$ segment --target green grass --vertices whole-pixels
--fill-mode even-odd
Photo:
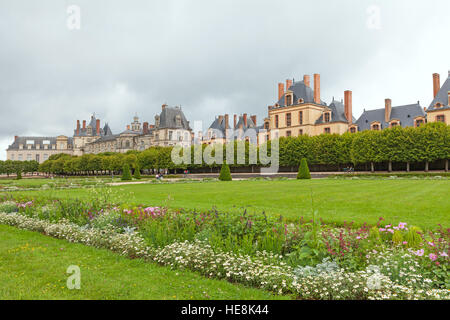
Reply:
[[[0,245],[0,300],[11,299],[190,299],[288,299],[290,296],[275,296],[265,291],[249,288],[224,281],[208,279],[191,272],[173,270],[137,259],[131,260],[111,252],[52,238],[33,232],[21,230],[8,226],[0,225],[1,240]],[[65,272],[70,265],[79,265],[81,272],[81,289],[69,290],[66,285],[67,278],[71,275]]]
[[[127,198],[130,203],[150,205],[164,205],[171,196],[170,206],[178,208],[190,208],[199,210],[210,209],[215,206],[220,210],[241,210],[246,207],[250,213],[264,211],[268,214],[285,216],[292,219],[300,217],[311,218],[312,198],[314,207],[319,212],[319,216],[327,222],[335,222],[340,223],[353,221],[359,224],[366,222],[374,225],[381,216],[391,223],[405,222],[427,229],[441,224],[445,227],[450,227],[450,202],[448,194],[450,187],[450,179],[424,179],[380,179],[376,180],[364,179],[355,180],[333,179],[315,179],[311,180],[248,181],[156,184],[124,185],[117,187],[122,192],[135,194]],[[19,193],[36,196],[46,196],[66,198],[87,198],[89,193],[87,189],[70,190],[30,191]]]

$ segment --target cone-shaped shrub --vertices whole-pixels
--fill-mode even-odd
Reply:
[[[22,179],[22,173],[21,169],[18,169],[16,175],[17,175],[16,178],[18,180]]]
[[[127,164],[126,164],[123,166],[123,170],[121,180],[125,181],[132,180],[132,178],[129,165]]]
[[[219,180],[224,181],[232,181],[232,179],[229,166],[228,165],[226,162],[224,162],[221,168],[220,174],[219,176]]]
[[[297,179],[311,179],[311,177],[307,162],[306,158],[302,158],[299,168]]]
[[[134,178],[137,179],[141,179],[140,168],[138,164],[135,165]]]

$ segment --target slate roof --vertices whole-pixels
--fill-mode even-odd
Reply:
[[[448,93],[450,90],[450,70],[449,72],[449,76],[444,83],[440,89],[437,95],[433,100],[427,110],[428,111],[432,111],[438,109],[440,110],[445,109],[450,109],[449,101],[448,97]],[[443,107],[437,108],[435,108],[436,103],[440,102]]]
[[[10,145],[9,146],[7,150],[20,150],[18,145],[22,144],[23,145],[23,149],[21,149],[25,151],[28,150],[26,143],[28,139],[34,141],[34,144],[31,145],[31,150],[36,150],[36,146],[39,145],[40,149],[44,149],[44,141],[49,141],[50,143],[48,149],[49,147],[50,150],[52,145],[56,145],[57,139],[57,137],[41,137],[28,136],[24,137],[19,137]],[[73,138],[69,137],[68,138],[68,144],[70,149],[73,145]]]
[[[159,114],[160,120],[159,127],[157,128],[161,128],[180,129],[191,130],[189,124],[189,123],[186,118],[180,107],[172,107],[166,106],[162,111],[160,115]],[[177,125],[176,119],[177,115],[179,115],[181,119],[181,124]]]
[[[96,123],[96,119],[95,115],[91,115],[91,120],[84,130],[81,126],[80,129],[80,131],[78,136],[87,136],[87,127],[91,125],[92,129],[93,136],[96,136],[96,132],[97,128]],[[100,128],[100,136],[103,136],[105,133],[104,128]],[[77,136],[77,131],[75,127],[73,136]],[[108,129],[109,127],[108,125],[104,126]],[[110,129],[109,131],[111,131]]]
[[[285,91],[289,91],[288,90],[293,92],[293,104],[297,104],[299,99],[303,99],[305,103],[314,103],[314,93],[313,89],[308,86],[304,85],[304,81],[296,81]],[[285,96],[284,94],[278,102],[277,102],[279,106],[284,106],[286,105],[285,100]],[[320,105],[326,105],[326,103],[322,101],[321,101]]]
[[[328,107],[331,111],[331,118],[329,122],[326,123],[340,122],[343,122],[348,123],[348,120],[345,114],[345,107],[342,101],[338,101],[333,99],[333,100]],[[315,123],[320,124],[325,123],[323,117],[323,113]],[[353,116],[352,118],[352,123],[356,120]]]
[[[420,116],[425,116],[425,112],[418,102],[414,104],[400,106],[396,106],[391,109],[390,121],[395,119],[400,121],[400,126],[405,127],[414,126],[414,118]],[[389,127],[389,123],[385,122],[385,108],[369,110],[363,112],[363,113],[355,123],[358,127],[358,131],[369,130],[372,122],[377,121],[381,123],[381,129]]]
[[[259,127],[257,127],[251,118],[252,117],[247,116],[247,126],[244,125],[244,119],[243,115],[240,115],[235,127],[230,126],[229,128],[233,130],[232,137],[232,139],[240,138],[241,137],[241,133],[239,130],[240,126],[242,126],[243,133],[242,136],[245,136],[245,132],[249,129],[252,128],[256,130],[256,132],[260,132],[259,131],[263,125]],[[218,131],[223,135],[220,137],[225,137],[225,117],[216,117],[215,119],[210,126],[209,129],[213,129]]]

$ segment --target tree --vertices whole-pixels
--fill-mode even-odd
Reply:
[[[306,158],[302,158],[299,168],[297,179],[311,179],[311,175],[309,170]]]
[[[219,177],[219,180],[224,181],[232,181],[232,179],[229,166],[228,165],[225,161],[222,165]]]
[[[136,163],[134,170],[134,178],[137,179],[141,179],[141,176],[139,164]]]
[[[126,181],[132,180],[132,178],[129,165],[127,164],[126,163],[123,167],[123,170],[121,180]]]

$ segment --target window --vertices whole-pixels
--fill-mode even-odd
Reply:
[[[31,161],[32,159],[32,155],[31,154],[27,154],[27,161]]]
[[[126,141],[125,143],[125,147],[128,148],[130,148],[130,141]]]
[[[269,134],[266,134],[265,136],[265,140],[266,142],[269,141]]]
[[[34,145],[35,144],[34,140],[26,140],[26,144],[29,145]]]
[[[279,116],[277,115],[275,115],[275,128],[278,128],[279,126]]]
[[[443,115],[439,115],[437,116],[436,117],[436,121],[439,122],[445,122],[445,116]]]
[[[326,122],[330,122],[330,113],[328,112],[324,114],[324,121]]]
[[[303,135],[303,129],[299,129],[299,135]]]
[[[350,130],[351,133],[355,133],[356,132],[356,128],[355,127],[351,127]]]
[[[64,144],[62,143],[60,143],[60,149],[64,149]]]
[[[15,157],[14,154],[11,154],[10,159],[13,160],[14,160]]]
[[[303,123],[303,111],[299,111],[299,124],[302,125]]]
[[[380,128],[379,124],[373,124],[372,126],[372,130],[380,130]]]
[[[268,130],[269,128],[269,124],[270,123],[266,122],[264,124],[264,129]]]
[[[289,126],[287,127],[291,126],[291,113],[287,113],[286,116],[286,126]]]
[[[288,106],[292,104],[292,95],[286,95],[286,105]]]
[[[23,160],[23,155],[21,154],[18,155],[18,160],[21,161]]]
[[[391,127],[396,127],[398,124],[398,122],[392,122],[391,125]]]
[[[291,131],[287,131],[286,134],[287,137],[291,137]]]
[[[40,162],[40,155],[38,154],[36,154],[35,159],[37,162]]]
[[[172,138],[173,132],[171,131],[169,131],[169,138],[167,139],[172,140]]]
[[[324,133],[329,134],[331,131],[329,127],[325,128],[324,129]]]
[[[422,119],[418,119],[415,121],[416,127],[418,127],[423,124],[424,124],[424,120]]]

